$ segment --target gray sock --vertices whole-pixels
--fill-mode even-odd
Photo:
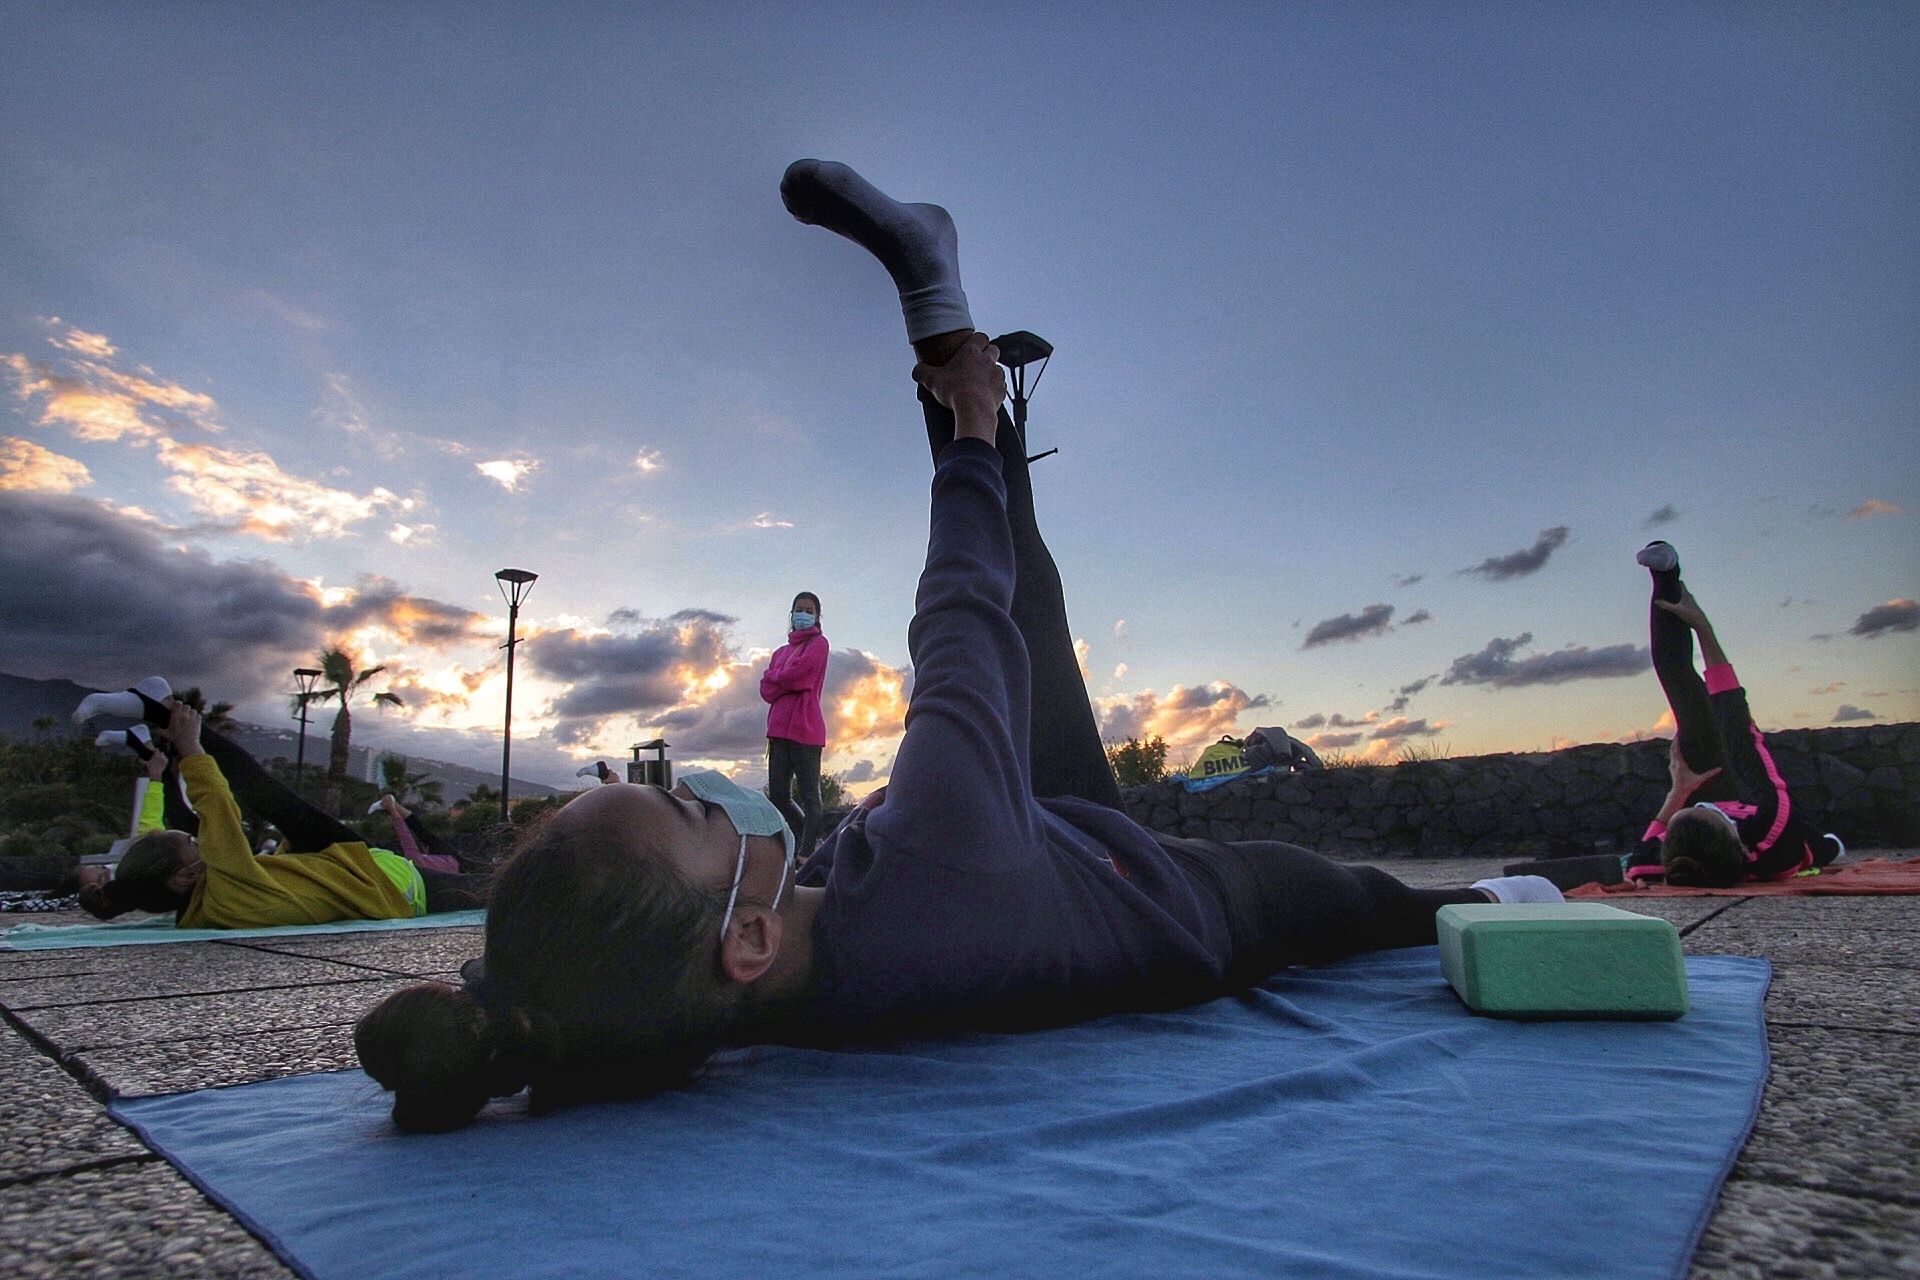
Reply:
[[[1541,876],[1524,875],[1488,878],[1476,881],[1469,887],[1490,892],[1502,903],[1555,903],[1564,901],[1564,895],[1552,882]]]
[[[868,250],[885,268],[898,288],[909,342],[974,327],[960,278],[955,227],[945,208],[931,204],[906,204],[890,198],[844,164],[803,158],[788,166],[779,187],[784,205],[797,220],[836,232]]]

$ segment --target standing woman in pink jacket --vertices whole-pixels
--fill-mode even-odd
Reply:
[[[762,698],[769,704],[768,729],[769,795],[797,836],[800,857],[810,852],[818,837],[821,811],[820,772],[825,736],[821,697],[830,647],[820,628],[820,605],[817,595],[803,591],[792,599],[788,643],[774,653],[759,686]],[[798,783],[798,808],[793,792]]]

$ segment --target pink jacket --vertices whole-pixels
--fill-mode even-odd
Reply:
[[[770,704],[767,737],[780,738],[806,745],[825,746],[825,730],[820,701],[828,659],[829,643],[818,627],[789,632],[789,643],[776,651],[760,681],[760,696]]]

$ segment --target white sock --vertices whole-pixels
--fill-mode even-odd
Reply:
[[[83,723],[96,716],[111,716],[138,721],[145,719],[148,707],[147,698],[154,703],[162,703],[172,696],[171,688],[163,678],[155,676],[142,680],[131,688],[123,691],[95,693],[85,697],[73,713],[74,723]]]
[[[1656,541],[1648,544],[1636,555],[1637,562],[1654,573],[1671,573],[1678,569],[1677,551],[1666,541]]]
[[[937,204],[904,204],[879,191],[846,164],[804,158],[788,166],[779,188],[786,208],[797,220],[836,232],[871,252],[889,273],[899,291],[909,342],[974,327],[960,278],[956,231],[949,213]]]
[[[1490,892],[1502,903],[1557,903],[1565,900],[1561,890],[1545,877],[1532,875],[1488,878],[1476,881],[1469,887]]]
[[[77,725],[99,716],[113,716],[118,718],[138,720],[143,717],[144,706],[138,695],[129,690],[114,692],[104,692],[87,695],[73,712],[73,720]]]

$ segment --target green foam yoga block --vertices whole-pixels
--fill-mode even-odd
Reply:
[[[1436,916],[1444,976],[1463,1000],[1475,1013],[1514,1018],[1605,1018],[1670,1019],[1684,1015],[1690,1003],[1678,932],[1671,923],[1598,903],[1445,905]]]

